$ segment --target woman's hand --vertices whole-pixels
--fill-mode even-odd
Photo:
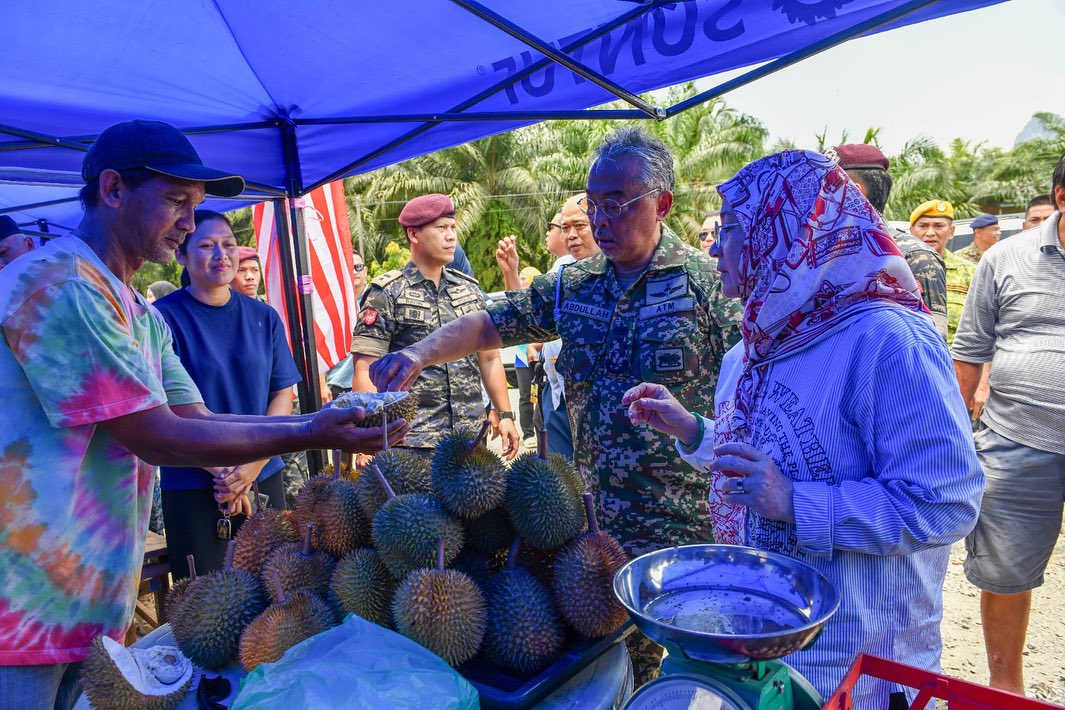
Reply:
[[[780,472],[773,459],[752,446],[744,443],[732,442],[715,448],[715,460],[709,466],[710,470],[719,472],[729,477],[723,487],[729,503],[745,505],[764,518],[791,523],[795,522],[792,482]]]
[[[215,483],[214,487],[216,500],[220,503],[227,502],[235,498],[243,491],[249,489],[269,460],[263,460],[222,469],[215,476]]]
[[[642,383],[624,393],[621,405],[627,405],[629,418],[633,426],[643,423],[658,431],[678,438],[683,445],[690,446],[695,444],[699,433],[699,423],[696,417],[675,399],[664,385],[649,383]]]

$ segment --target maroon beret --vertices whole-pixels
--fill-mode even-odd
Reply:
[[[835,159],[843,170],[852,169],[861,169],[876,168],[887,170],[889,166],[889,160],[876,146],[868,144],[842,144],[827,152],[829,157]]]
[[[400,214],[398,220],[402,227],[420,227],[433,222],[444,216],[453,216],[455,212],[453,202],[447,195],[439,194],[428,194],[412,199],[405,205]]]
[[[258,252],[254,248],[246,246],[239,246],[239,257],[238,261],[242,261],[254,259],[259,260]]]

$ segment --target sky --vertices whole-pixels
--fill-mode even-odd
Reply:
[[[725,95],[725,102],[762,120],[773,138],[789,138],[799,147],[816,147],[816,136],[827,128],[829,143],[838,143],[845,130],[851,142],[861,142],[868,127],[880,127],[879,144],[890,155],[898,152],[905,142],[923,133],[944,147],[956,137],[1008,149],[1035,111],[1048,111],[1065,115],[1065,62],[1061,54],[1065,32],[1065,0],[1010,0],[1002,4],[853,40]],[[709,89],[741,71],[698,81],[699,90]]]

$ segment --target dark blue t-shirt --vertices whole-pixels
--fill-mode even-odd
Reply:
[[[271,393],[291,386],[301,380],[288,347],[281,321],[275,311],[266,304],[233,291],[229,302],[222,306],[209,306],[198,301],[185,289],[180,289],[154,303],[172,330],[175,352],[202,394],[206,407],[213,412],[222,414],[265,415]],[[212,476],[202,468],[165,467],[161,468],[163,489],[199,489],[212,488]],[[280,457],[273,457],[258,476],[261,481],[276,473],[283,465]]]

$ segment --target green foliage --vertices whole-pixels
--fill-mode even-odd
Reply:
[[[373,260],[368,262],[368,280],[372,279],[379,275],[393,270],[402,269],[410,259],[410,252],[409,248],[400,246],[395,242],[388,242],[384,247],[381,261]]]

